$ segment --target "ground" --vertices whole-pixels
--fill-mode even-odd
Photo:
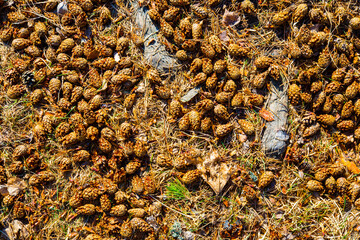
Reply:
[[[360,228],[358,218],[360,206],[359,159],[358,153],[360,134],[358,126],[360,112],[359,83],[360,18],[357,2],[327,1],[185,1],[165,0],[130,2],[125,1],[73,0],[64,5],[58,1],[15,1],[0,1],[2,9],[0,36],[0,188],[2,207],[0,211],[1,238],[6,239],[346,239],[358,239]],[[276,113],[268,110],[268,98],[274,82],[279,82],[287,91],[289,100],[287,125],[283,129],[289,136],[285,153],[271,158],[262,147],[262,136],[268,124],[276,119]],[[164,46],[169,56],[177,59],[178,66],[165,73],[144,54],[147,47],[156,41]],[[134,14],[138,7],[149,8],[147,21],[160,29],[144,37],[144,29],[135,23]],[[189,92],[195,89],[197,94],[184,100]]]

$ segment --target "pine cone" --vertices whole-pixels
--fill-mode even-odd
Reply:
[[[81,215],[91,216],[92,215],[96,213],[96,207],[92,204],[86,204],[82,206],[81,206],[76,209],[76,212]]]
[[[269,171],[265,171],[260,177],[259,179],[258,186],[260,188],[264,188],[268,186],[274,179],[275,177],[273,173],[274,172]]]
[[[188,171],[182,176],[181,181],[186,184],[191,184],[199,180],[199,179],[201,175],[201,174],[200,170],[194,169],[196,170],[190,170]]]
[[[121,205],[117,205],[111,208],[110,213],[110,214],[115,216],[118,217],[124,216],[127,212],[126,206],[122,204]]]

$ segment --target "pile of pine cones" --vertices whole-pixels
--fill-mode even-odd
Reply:
[[[296,68],[297,74],[291,79],[288,91],[289,101],[302,117],[301,124],[295,142],[302,144],[315,139],[322,133],[332,137],[344,151],[350,153],[359,149],[360,129],[358,118],[360,114],[360,106],[359,89],[360,74],[358,70],[360,57],[360,19],[359,14],[354,6],[347,6],[340,2],[334,2],[330,4],[315,4],[311,5],[304,3],[289,6],[274,15],[271,24],[274,29],[286,29],[292,40],[287,42],[284,53],[292,62],[294,68]],[[350,174],[342,165],[336,164],[326,167],[327,162],[319,162],[315,164],[322,167],[311,172],[315,174],[313,179],[307,181],[307,187],[310,191],[329,194],[338,198],[340,205],[348,210],[353,202],[358,209],[359,205],[358,198],[359,194],[357,181],[353,181]],[[300,158],[293,161],[301,163],[305,159]],[[301,145],[297,151],[301,154]],[[297,158],[293,152],[292,157]],[[298,141],[301,136],[302,140]]]
[[[178,128],[183,131],[189,130],[207,133],[219,138],[224,138],[236,128],[244,134],[250,136],[255,133],[255,127],[252,122],[241,118],[236,124],[232,114],[242,108],[261,107],[265,101],[263,95],[250,91],[255,88],[262,89],[266,84],[268,69],[273,61],[270,57],[260,56],[256,62],[257,69],[254,74],[262,72],[253,81],[253,87],[246,79],[250,77],[243,66],[245,61],[252,57],[252,49],[249,43],[237,42],[233,40],[226,42],[222,41],[218,36],[216,29],[210,24],[218,18],[214,13],[221,1],[209,1],[204,5],[194,4],[189,1],[171,1],[159,0],[149,3],[149,16],[160,28],[159,38],[167,47],[169,51],[174,52],[177,58],[186,65],[190,65],[187,76],[189,83],[194,87],[201,87],[201,98],[192,100],[186,103],[179,100],[181,96],[174,95],[169,105],[169,114],[178,124]],[[244,13],[250,10],[254,14],[255,7],[250,1],[246,0],[239,7],[238,11]],[[183,14],[188,16],[182,18]]]
[[[159,40],[183,63],[184,77],[192,87],[200,89],[200,95],[188,101],[182,101],[179,95],[157,70],[144,66],[134,60],[132,52],[142,44],[141,38],[135,38],[125,22],[126,13],[115,16],[111,4],[104,0],[42,1],[28,1],[14,0],[12,5],[5,7],[6,19],[0,30],[0,40],[13,50],[1,81],[9,99],[25,98],[37,113],[33,120],[30,143],[14,145],[10,163],[0,167],[0,184],[6,184],[14,176],[23,177],[28,183],[28,191],[35,193],[56,182],[58,174],[71,174],[74,168],[89,167],[96,177],[85,183],[70,182],[59,194],[62,201],[59,205],[73,208],[76,216],[94,216],[96,234],[89,234],[85,239],[99,239],[103,236],[121,236],[125,238],[157,239],[154,223],[161,214],[161,205],[147,196],[158,193],[158,185],[151,172],[145,171],[150,163],[147,143],[139,137],[139,130],[129,115],[143,92],[137,90],[138,82],[147,82],[153,96],[167,103],[169,119],[179,131],[203,132],[216,139],[222,139],[231,135],[234,129],[239,133],[250,138],[256,134],[258,126],[248,119],[244,110],[251,109],[256,112],[263,107],[269,80],[280,81],[287,70],[283,63],[291,63],[297,72],[291,80],[288,92],[290,103],[304,116],[299,133],[307,140],[317,135],[321,129],[334,135],[343,148],[360,147],[360,128],[357,121],[360,114],[359,84],[360,46],[360,18],[355,10],[335,0],[328,4],[284,3],[282,9],[275,10],[265,3],[256,5],[249,0],[245,0],[230,10],[246,19],[258,19],[258,12],[264,9],[274,13],[265,28],[291,38],[286,39],[284,51],[280,56],[259,53],[250,40],[240,39],[229,22],[219,20],[217,13],[224,13],[219,0],[211,0],[205,3],[196,3],[186,0],[158,0],[141,2],[149,7],[148,13],[153,22],[159,26]],[[343,167],[336,165],[316,171],[314,178],[306,183],[309,190],[339,196],[339,201],[347,204],[352,201],[359,208],[360,187],[348,179]],[[40,229],[49,215],[49,201],[28,204],[25,193],[2,196],[2,203],[10,218],[27,219],[34,229]],[[172,159],[166,153],[155,156],[157,166],[175,169],[183,184],[191,184],[200,180],[201,172],[192,168],[198,155],[190,153]],[[259,178],[258,187],[263,190],[274,182],[275,174],[266,170]],[[61,151],[54,153],[57,173],[44,156],[55,143]],[[128,112],[115,125],[110,119],[116,107]],[[254,189],[245,185],[244,190],[250,202],[257,197]],[[115,1],[118,7],[123,8],[121,1]]]
[[[145,74],[139,64],[134,64],[134,57],[129,51],[138,46],[128,37],[132,36],[121,16],[115,19],[111,9],[114,5],[107,5],[105,1],[96,1],[86,0],[65,2],[53,1],[36,1],[31,5],[26,1],[16,1],[6,9],[7,19],[0,31],[0,40],[12,48],[14,52],[10,57],[11,64],[6,70],[2,80],[8,99],[25,98],[39,114],[33,119],[32,138],[29,144],[15,145],[9,165],[0,168],[1,181],[3,185],[11,175],[26,177],[28,184],[28,191],[35,192],[56,182],[59,175],[71,173],[74,168],[90,167],[96,176],[95,180],[80,185],[70,182],[63,192],[59,189],[63,204],[74,209],[78,216],[87,216],[103,214],[112,225],[99,226],[102,230],[97,232],[103,234],[130,237],[135,234],[155,239],[154,229],[143,219],[147,216],[158,216],[161,212],[161,206],[148,200],[144,201],[142,196],[156,193],[157,185],[151,173],[143,174],[149,162],[147,152],[148,144],[137,137],[138,129],[128,116],[123,116],[116,126],[108,120],[113,111],[115,105],[129,112],[140,96],[134,89]],[[2,198],[3,204],[10,213],[9,218],[23,219],[27,218],[34,229],[39,229],[39,213],[36,209],[43,206],[30,207],[26,205],[24,193],[15,196],[7,195]],[[54,165],[49,166],[44,155],[55,142],[62,153],[55,152],[56,169],[60,172],[54,172]],[[156,85],[156,90],[161,93],[164,88]],[[149,70],[155,72],[154,81],[158,81],[156,70]]]

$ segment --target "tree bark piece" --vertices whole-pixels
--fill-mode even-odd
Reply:
[[[180,66],[177,62],[175,58],[170,55],[166,50],[164,45],[159,42],[157,35],[158,29],[155,25],[150,18],[148,14],[148,7],[140,7],[136,9],[135,21],[142,33],[144,41],[144,57],[147,62],[152,66],[162,73],[168,73],[172,69],[177,68]]]
[[[275,158],[280,158],[284,153],[286,149],[287,143],[289,139],[289,136],[286,130],[287,125],[288,109],[288,102],[287,89],[283,82],[279,81],[272,80],[272,86],[269,95],[269,100],[267,104],[267,110],[273,113],[274,117],[274,121],[266,122],[266,128],[263,134],[262,141],[262,146],[267,156]]]

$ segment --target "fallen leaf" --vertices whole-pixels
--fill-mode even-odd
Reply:
[[[0,194],[3,195],[8,195],[15,196],[21,192],[22,190],[26,188],[26,183],[22,180],[19,178],[12,178],[10,179],[9,179],[7,184],[4,185],[0,185]]]
[[[261,117],[267,121],[274,121],[274,117],[272,113],[264,108],[262,108],[261,110],[260,108],[259,114]]]
[[[29,232],[27,228],[22,222],[18,220],[14,220],[13,222],[9,223],[9,225],[5,230],[6,236],[7,234],[8,239],[13,240],[22,240],[29,239]]]
[[[227,26],[234,26],[240,23],[241,18],[240,17],[239,13],[235,12],[231,12],[226,9],[225,10],[222,20],[222,23]]]
[[[220,40],[224,42],[226,42],[230,41],[230,38],[228,36],[226,31],[225,30],[221,32],[220,31],[219,38]]]
[[[355,163],[350,161],[346,160],[343,152],[339,149],[338,149],[340,153],[340,162],[345,166],[349,169],[348,170],[354,174],[360,174],[360,170],[356,165]]]
[[[219,195],[227,183],[230,178],[231,174],[231,166],[230,166],[224,162],[220,162],[220,157],[217,151],[212,151],[204,161],[198,164],[197,163],[197,168],[201,171],[203,179],[205,180],[217,195]]]

